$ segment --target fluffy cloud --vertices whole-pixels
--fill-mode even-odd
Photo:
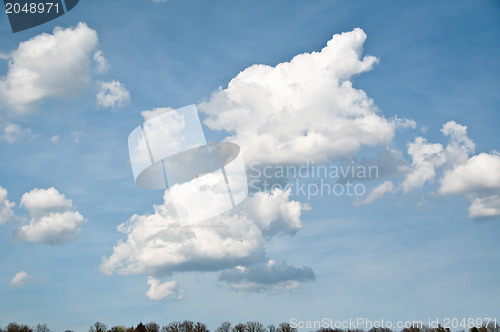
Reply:
[[[451,120],[444,125],[441,131],[449,140],[446,148],[439,144],[431,144],[421,137],[417,138],[414,143],[409,144],[408,152],[412,157],[412,170],[401,184],[401,188],[406,192],[423,186],[423,184],[436,178],[439,170],[441,175],[439,180],[440,184],[438,191],[439,195],[448,195],[465,194],[470,202],[469,211],[469,218],[483,218],[500,216],[500,156],[496,153],[481,153],[474,156],[475,144],[467,137],[467,128]]]
[[[486,193],[493,191],[500,190],[500,155],[494,154],[481,153],[468,159],[465,163],[461,164],[447,172],[445,174],[441,182],[439,193],[446,195],[447,194],[461,194],[473,192],[477,193],[482,192]]]
[[[467,127],[456,123],[455,121],[449,121],[442,127],[441,132],[450,139],[444,152],[447,163],[454,166],[466,162],[471,154],[475,152],[475,144],[468,138],[467,133]]]
[[[96,68],[97,72],[101,73],[105,73],[109,68],[109,66],[107,60],[102,55],[102,51],[98,50],[100,51],[95,52],[93,56],[93,60],[94,60],[96,64]]]
[[[123,274],[132,274],[141,273],[153,276],[162,276],[179,271],[217,271],[240,265],[247,265],[263,261],[265,257],[265,237],[274,234],[291,234],[301,227],[300,216],[303,207],[299,202],[289,201],[289,193],[278,190],[272,193],[262,193],[249,197],[242,207],[203,223],[188,227],[180,227],[167,190],[164,204],[155,206],[155,213],[151,215],[133,215],[128,222],[119,226],[119,230],[128,235],[126,241],[119,241],[110,257],[102,257],[101,272],[108,274],[115,272]],[[257,221],[250,218],[263,215],[263,220]]]
[[[481,197],[476,197],[471,199],[471,204],[469,207],[469,218],[487,218],[496,217],[500,216],[500,194],[496,194],[491,196]]]
[[[148,281],[147,283],[150,288],[145,295],[151,300],[158,301],[163,300],[169,297],[174,297],[178,300],[182,300],[183,298],[182,290],[180,289],[178,284],[176,280],[168,281],[163,283],[162,284],[160,280],[153,277],[148,277]]]
[[[297,55],[289,62],[279,64],[275,67],[260,65],[251,66],[239,74],[229,83],[227,88],[216,91],[207,101],[200,104],[198,108],[209,116],[205,122],[212,130],[223,130],[231,133],[229,140],[241,145],[246,162],[259,161],[265,163],[302,163],[308,160],[323,161],[330,159],[347,158],[353,157],[359,150],[362,145],[373,146],[391,142],[396,126],[411,127],[414,123],[400,119],[388,120],[381,115],[371,99],[363,91],[354,89],[350,80],[353,76],[370,70],[377,61],[376,57],[368,56],[362,57],[362,48],[367,35],[360,29],[356,29],[351,32],[335,35],[320,52],[316,52]]]
[[[469,209],[469,217],[474,218],[484,218],[500,216],[500,155],[496,153],[489,154],[484,153],[473,156],[464,163],[459,165],[445,173],[441,181],[441,185],[438,192],[443,195],[458,194],[466,194],[471,202]]]
[[[308,267],[298,268],[287,265],[286,262],[277,262],[270,259],[268,262],[254,265],[249,267],[239,266],[232,269],[223,271],[220,275],[219,280],[229,284],[232,290],[251,292],[260,292],[273,293],[291,290],[299,287],[301,282],[305,282],[315,280],[315,275],[311,268]]]
[[[11,53],[9,57],[8,72],[6,76],[0,79],[0,99],[3,106],[16,113],[27,113],[35,106],[46,98],[50,97],[61,98],[67,98],[76,96],[91,83],[91,72],[90,67],[92,60],[92,56],[98,44],[98,38],[96,32],[83,23],[79,23],[76,27],[72,27],[65,29],[57,27],[52,34],[43,33],[19,44],[18,48]]]
[[[18,124],[12,123],[7,123],[3,128],[3,134],[0,135],[0,141],[5,141],[10,144],[14,144],[14,143],[19,141],[25,136],[30,134],[31,130],[28,128],[24,129],[20,126]]]
[[[66,243],[74,239],[80,231],[79,226],[86,221],[80,213],[74,210],[72,200],[68,199],[54,188],[47,189],[36,189],[24,194],[21,199],[21,205],[29,212],[31,219],[28,224],[21,227],[16,231],[16,238],[22,240],[29,242],[50,244],[55,245]]]
[[[160,300],[169,296],[182,297],[175,281],[161,283],[156,277],[166,276],[175,272],[196,271],[225,271],[221,278],[231,284],[232,289],[273,292],[280,290],[288,290],[298,287],[300,282],[314,280],[314,275],[309,268],[298,269],[279,263],[270,262],[266,266],[265,244],[273,236],[295,233],[301,226],[300,218],[301,212],[307,207],[297,202],[289,200],[289,192],[276,190],[271,193],[260,193],[250,196],[237,208],[225,214],[199,224],[181,228],[169,199],[169,192],[165,191],[165,204],[155,206],[155,213],[151,215],[135,215],[126,223],[119,226],[120,231],[127,234],[127,239],[117,243],[111,256],[102,258],[101,271],[106,274],[117,272],[123,274],[136,274],[140,273],[150,275],[148,282],[150,288],[145,296],[153,300]],[[232,268],[249,266],[250,271],[261,268],[262,262],[267,268],[267,281],[254,280],[253,271],[249,276],[229,281],[230,272]],[[243,288],[243,283],[250,284]]]
[[[10,286],[13,287],[21,287],[29,282],[33,281],[33,277],[29,276],[25,271],[20,271],[22,272],[17,273],[10,282]]]
[[[289,191],[275,190],[269,193],[265,192],[259,192],[251,196],[235,209],[234,213],[248,218],[254,222],[259,228],[263,236],[267,238],[283,234],[294,234],[302,227],[300,218],[302,211],[309,209],[309,206],[298,202],[289,200]]]
[[[434,179],[436,175],[436,170],[444,166],[449,168],[466,161],[469,155],[475,151],[475,144],[467,137],[467,127],[460,125],[452,120],[444,125],[441,131],[444,135],[448,137],[449,141],[446,147],[438,143],[434,144],[428,143],[426,139],[422,137],[417,137],[413,143],[408,144],[408,153],[412,158],[411,170],[401,185],[404,192],[408,192],[412,190],[421,188],[425,183]]]
[[[371,203],[386,194],[400,191],[407,192],[422,188],[426,183],[438,179],[439,185],[437,193],[441,195],[465,195],[470,202],[469,211],[469,218],[487,218],[500,216],[500,156],[497,152],[473,154],[475,150],[475,145],[467,135],[467,127],[450,120],[441,129],[442,134],[449,139],[446,147],[439,143],[429,143],[424,137],[417,137],[414,142],[408,144],[408,154],[412,157],[412,162],[405,177],[398,187],[394,187],[392,181],[387,181],[375,188],[361,204]]]
[[[440,144],[429,144],[423,137],[417,137],[413,143],[408,144],[408,153],[412,159],[412,168],[410,173],[406,177],[401,186],[406,193],[412,190],[421,188],[425,183],[433,179],[436,174],[436,168],[441,167],[446,161],[443,153],[444,147]]]
[[[113,81],[107,82],[99,82],[99,91],[96,97],[98,105],[102,107],[122,107],[130,102],[130,94],[128,90],[118,81]]]
[[[8,222],[15,216],[13,211],[12,209],[15,205],[15,203],[13,203],[7,200],[7,194],[8,194],[7,190],[1,187],[0,188],[0,225],[2,225]]]

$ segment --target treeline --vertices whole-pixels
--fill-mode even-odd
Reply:
[[[123,325],[117,325],[110,327],[103,323],[97,322],[89,327],[88,332],[211,332],[204,323],[188,321],[180,322],[173,322],[165,326],[161,326],[154,322],[143,324],[141,321],[137,326],[127,327]],[[233,326],[231,322],[225,321],[214,332],[297,332],[297,329],[293,327],[288,323],[282,323],[277,326],[272,325],[264,326],[261,322],[252,321],[245,323],[239,323]],[[20,325],[16,323],[11,323],[4,328],[0,327],[0,332],[52,332],[50,328],[45,324],[39,324],[33,328],[27,325]],[[445,328],[439,325],[437,328],[431,328],[426,326],[405,328],[399,331],[400,332],[451,332],[449,328]],[[500,332],[497,324],[490,324],[479,327],[473,327],[467,330],[469,332]],[[361,329],[342,329],[322,328],[312,332],[365,332]],[[388,328],[373,327],[367,332],[398,332]],[[74,332],[71,329],[64,332]],[[461,331],[466,332],[466,330]]]
[[[173,322],[165,326],[161,326],[155,322],[151,322],[146,324],[140,323],[137,326],[127,327],[123,325],[118,325],[110,327],[103,323],[97,322],[89,327],[88,332],[211,332],[204,323],[188,321],[181,322]],[[281,323],[276,328],[273,324],[266,327],[262,324],[258,322],[252,321],[253,322],[241,323],[232,326],[231,322],[223,322],[214,332],[297,332],[297,329],[292,328],[289,323]],[[3,329],[0,326],[0,332],[53,332],[46,324],[39,324],[33,328],[27,325],[20,325],[16,323],[11,323]],[[74,332],[71,329],[64,332]]]

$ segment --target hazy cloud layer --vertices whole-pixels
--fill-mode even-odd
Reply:
[[[10,144],[13,144],[17,142],[22,140],[25,136],[27,136],[31,134],[31,130],[28,128],[23,128],[19,125],[14,123],[6,123],[3,127],[2,129],[0,126],[0,142],[4,141]]]
[[[301,282],[306,282],[315,280],[315,275],[313,271],[310,267],[297,268],[286,264],[286,262],[278,262],[270,260],[266,263],[262,263],[247,267],[242,266],[238,266],[232,269],[221,272],[219,280],[230,285],[231,289],[238,291],[253,292],[260,292],[273,293],[291,290],[299,287]]]

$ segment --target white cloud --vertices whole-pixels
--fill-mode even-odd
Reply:
[[[20,271],[22,272],[17,273],[10,282],[10,286],[13,287],[21,287],[29,282],[33,281],[33,277],[29,276],[25,271]]]
[[[309,206],[300,203],[296,201],[289,201],[290,191],[275,190],[272,192],[259,192],[252,195],[241,204],[234,212],[240,215],[246,216],[256,224],[260,229],[263,235],[267,237],[283,234],[295,234],[302,226],[300,218],[302,211],[309,209]]]
[[[442,127],[441,132],[447,137],[449,137],[449,142],[445,150],[446,159],[449,164],[454,165],[460,164],[466,162],[470,154],[474,153],[475,149],[475,144],[468,138],[467,133],[467,127],[456,123],[455,121],[449,121]]]
[[[275,293],[279,292],[292,290],[300,287],[300,282],[306,282],[315,280],[315,275],[311,268],[307,267],[299,268],[287,265],[286,262],[278,262],[270,260],[266,263],[262,263],[247,267],[242,266],[238,266],[232,269],[223,271],[220,275],[219,280],[228,283],[232,289],[237,291]]]
[[[500,194],[496,194],[494,195],[488,196],[480,198],[473,198],[469,207],[469,218],[487,218],[496,217],[500,216]]]
[[[147,283],[150,288],[145,295],[151,300],[158,301],[163,300],[171,296],[175,297],[178,300],[182,300],[183,298],[182,290],[180,289],[178,284],[176,280],[168,281],[163,283],[162,284],[160,280],[150,276]]]
[[[146,110],[141,112],[141,116],[143,116],[144,120],[147,121],[162,114],[169,112],[174,111],[174,109],[170,107],[167,107],[163,108],[154,108],[151,110]]]
[[[13,123],[7,123],[3,128],[3,133],[4,134],[0,135],[0,140],[3,140],[9,143],[9,144],[13,144],[23,139],[23,138],[31,133],[31,130],[28,128],[23,129],[22,127],[17,124]]]
[[[118,81],[114,81],[108,82],[99,82],[99,91],[96,97],[98,105],[102,107],[122,107],[130,102],[130,94],[128,90]]]
[[[95,61],[96,65],[96,69],[98,73],[106,73],[109,68],[108,62],[107,61],[102,55],[102,51],[100,50],[96,52],[95,52],[93,56],[93,60]]]
[[[165,204],[154,206],[156,212],[151,215],[133,215],[128,222],[119,226],[119,230],[127,235],[126,241],[119,241],[110,257],[102,257],[101,272],[108,274],[115,272],[123,274],[145,274],[153,276],[161,276],[180,271],[218,271],[241,265],[248,265],[265,260],[265,240],[273,234],[293,234],[300,226],[301,204],[289,200],[289,193],[282,193],[278,190],[273,193],[261,193],[257,196],[247,198],[248,202],[241,203],[245,206],[203,223],[188,227],[180,227],[169,199],[169,192],[165,191]],[[264,216],[262,220],[250,219],[256,216]],[[258,210],[259,205],[266,205]]]
[[[5,224],[11,220],[15,217],[15,215],[12,209],[15,205],[15,203],[13,203],[7,200],[7,194],[8,194],[7,190],[1,187],[0,188],[0,225],[1,225]]]
[[[438,192],[443,195],[466,194],[471,204],[469,207],[469,217],[474,218],[487,218],[500,216],[500,155],[496,153],[489,154],[485,153],[481,153],[466,160],[466,162],[458,165],[454,168],[447,171],[441,180],[441,185]]]
[[[368,56],[361,58],[363,45],[366,36],[360,28],[349,32],[335,35],[320,52],[306,53],[295,56],[291,61],[279,64],[275,67],[263,65],[253,65],[239,74],[229,83],[227,88],[216,91],[209,99],[198,106],[200,110],[208,115],[205,122],[211,129],[228,131],[232,136],[228,139],[240,145],[247,162],[259,161],[265,163],[303,163],[308,160],[323,161],[330,159],[349,158],[354,156],[362,145],[372,146],[391,143],[396,126],[413,127],[413,122],[399,119],[390,121],[384,118],[364,91],[352,88],[351,77],[370,70],[377,61],[376,57]]]
[[[422,187],[426,182],[434,180],[439,175],[440,186],[437,192],[441,195],[449,195],[464,194],[470,202],[469,211],[469,218],[483,218],[500,216],[500,155],[496,153],[481,153],[473,156],[475,145],[467,135],[467,127],[450,120],[443,127],[441,131],[449,140],[445,148],[440,144],[429,144],[423,137],[418,137],[415,142],[409,144],[408,152],[412,157],[412,169],[400,186],[405,192]]]
[[[417,137],[414,142],[408,144],[408,153],[412,158],[411,170],[402,183],[401,187],[405,193],[415,189],[420,189],[426,182],[434,180],[436,176],[436,171],[441,168],[451,168],[459,164],[466,162],[470,154],[474,152],[475,148],[474,144],[467,136],[467,127],[460,125],[453,121],[448,121],[440,131],[450,139],[446,147],[438,143],[434,144],[428,143],[426,139],[421,137]]]
[[[54,188],[47,189],[36,189],[24,194],[21,199],[21,205],[29,212],[31,219],[28,224],[21,227],[16,231],[16,238],[29,242],[42,243],[56,245],[65,243],[74,239],[80,231],[79,226],[86,221],[80,213],[74,210],[72,200],[68,199]]]
[[[475,145],[467,135],[467,127],[458,124],[454,121],[449,121],[441,129],[442,134],[448,138],[447,146],[437,143],[428,143],[424,137],[417,137],[414,142],[408,144],[408,153],[413,159],[406,176],[396,189],[391,181],[387,181],[375,188],[361,204],[371,203],[387,193],[400,191],[407,192],[421,188],[428,182],[433,181],[437,178],[440,185],[438,189],[438,195],[455,195],[462,194],[466,196],[470,203],[469,218],[487,218],[500,216],[500,156],[497,152],[473,154],[475,150]]]
[[[480,153],[480,154],[473,156],[464,163],[459,165],[445,173],[441,181],[441,186],[438,193],[445,195],[448,194],[461,194],[473,192],[485,192],[497,190],[500,190],[500,155],[494,154]]]
[[[50,141],[54,144],[56,144],[60,142],[60,137],[59,135],[55,135],[51,137]]]
[[[372,190],[372,192],[368,195],[364,201],[359,204],[370,204],[377,200],[383,196],[387,193],[390,193],[394,191],[394,186],[392,182],[390,181],[385,181],[385,182],[381,184]]]
[[[414,120],[410,119],[401,119],[396,116],[393,120],[393,121],[398,128],[408,128],[415,129],[417,125],[417,124]]]
[[[408,192],[412,190],[421,188],[425,183],[433,179],[436,174],[436,168],[441,167],[446,161],[443,153],[444,149],[443,145],[439,144],[433,144],[427,143],[426,139],[421,137],[417,137],[414,142],[408,144],[408,153],[412,158],[411,170],[402,183],[401,186],[404,192]]]
[[[90,67],[93,52],[97,46],[98,42],[97,33],[82,22],[75,27],[64,29],[56,26],[52,34],[43,33],[19,44],[18,48],[10,54],[9,68],[6,77],[0,79],[0,99],[4,107],[15,113],[27,113],[47,97],[64,98],[76,97],[91,83],[91,72]]]

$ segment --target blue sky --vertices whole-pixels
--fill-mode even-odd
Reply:
[[[46,323],[54,330],[85,331],[95,320],[111,325],[155,321],[160,324],[187,319],[204,322],[213,330],[226,319],[234,323],[257,320],[265,324],[301,320],[365,318],[373,320],[423,320],[450,317],[499,317],[500,246],[497,237],[500,227],[499,109],[500,101],[500,5],[498,1],[221,1],[83,0],[73,10],[56,20],[13,35],[6,15],[0,15],[0,327],[13,321],[29,324]],[[129,162],[127,136],[145,120],[140,112],[164,107],[177,108],[197,103],[207,140],[229,139],[241,145],[247,169],[251,162],[273,165],[301,165],[315,159],[318,165],[378,165],[382,175],[377,179],[358,181],[367,188],[364,197],[283,195],[253,192],[234,215],[234,230],[226,241],[256,246],[232,260],[234,252],[217,243],[220,234],[196,233],[200,241],[173,250],[174,236],[164,244],[165,255],[183,255],[184,265],[165,260],[153,269],[145,259],[130,259],[138,249],[144,254],[151,248],[147,239],[134,245],[126,236],[141,235],[141,227],[156,215],[152,205],[167,206],[163,192],[136,187]],[[41,217],[60,216],[70,230],[65,233],[57,225],[40,234],[35,226]],[[225,254],[213,258],[195,248],[203,239]],[[15,70],[28,70],[41,76],[39,80],[20,79]],[[134,215],[138,216],[127,235],[116,229]],[[258,211],[277,212],[266,229]],[[299,54],[306,54],[298,65],[273,67],[290,61]],[[242,224],[256,231],[255,238],[238,228]],[[120,239],[125,246],[128,256],[114,249]],[[234,108],[254,112],[232,118]],[[330,48],[336,57],[321,51],[336,34]],[[308,138],[302,151],[296,133]],[[54,61],[50,54],[67,56],[68,60]],[[155,289],[149,279],[166,287]],[[264,277],[252,280],[252,270]],[[352,88],[335,84],[350,81]],[[103,263],[112,256],[115,263]]]

